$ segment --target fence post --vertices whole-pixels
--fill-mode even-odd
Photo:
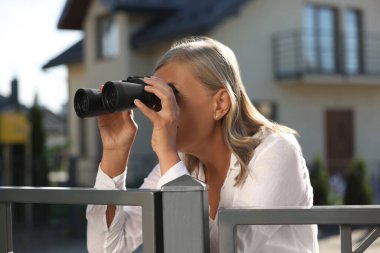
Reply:
[[[0,203],[0,252],[3,253],[13,252],[12,231],[12,221],[11,204],[9,203]]]
[[[205,184],[187,175],[184,175],[170,182],[162,187],[163,221],[163,227],[164,253],[209,253],[209,222],[208,199],[208,189]]]
[[[352,229],[350,224],[340,224],[340,228],[341,246],[341,253],[352,253]]]

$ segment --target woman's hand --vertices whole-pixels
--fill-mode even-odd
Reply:
[[[98,124],[103,146],[103,152],[101,166],[103,171],[110,177],[114,177],[122,173],[126,167],[130,151],[136,135],[138,127],[133,118],[133,111],[124,111],[104,115],[97,117]]]
[[[148,84],[145,88],[146,91],[155,94],[161,101],[162,109],[158,112],[154,111],[143,104],[140,100],[136,99],[135,104],[142,112],[153,124],[152,141],[152,147],[158,158],[160,163],[160,167],[162,175],[180,160],[177,151],[176,145],[177,125],[178,127],[179,108],[177,104],[175,96],[171,87],[166,82],[159,78],[154,76],[150,78],[144,78],[144,82]]]

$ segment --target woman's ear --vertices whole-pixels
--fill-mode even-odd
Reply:
[[[226,115],[230,108],[231,104],[230,96],[229,95],[226,89],[220,89],[214,96],[215,101],[214,102],[214,120],[219,120],[223,118]]]

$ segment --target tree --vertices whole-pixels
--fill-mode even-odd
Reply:
[[[354,158],[351,162],[348,168],[346,176],[346,190],[344,198],[344,204],[349,205],[368,205],[372,203],[372,191],[367,174],[367,166],[364,160],[359,158]]]
[[[314,193],[314,205],[328,205],[329,203],[329,183],[327,169],[326,167],[319,156],[315,156],[310,166],[308,166],[310,171],[310,178]]]
[[[47,176],[49,171],[46,160],[45,143],[46,138],[44,129],[43,124],[43,114],[38,102],[38,98],[39,97],[35,96],[34,103],[29,112],[29,118],[31,125],[32,154],[32,178],[33,186],[48,186],[48,180]],[[35,205],[33,213],[34,213],[34,221],[39,224],[44,223],[48,221],[49,208],[45,205]]]

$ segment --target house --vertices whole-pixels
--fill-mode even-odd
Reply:
[[[62,146],[66,144],[66,122],[65,115],[61,115],[54,113],[47,108],[41,107],[41,109],[43,116],[43,125],[46,135],[46,147],[49,149],[58,146]],[[30,114],[29,113],[29,108],[19,103],[18,94],[18,79],[14,78],[11,82],[11,94],[7,97],[0,95],[0,112],[20,112],[26,115]]]
[[[0,147],[1,151],[0,156],[0,185],[34,185],[35,182],[31,182],[26,179],[27,169],[27,160],[36,158],[28,157],[25,154],[32,151],[27,148],[31,148],[31,139],[30,130],[32,126],[31,119],[31,109],[24,105],[19,103],[18,94],[18,81],[15,77],[11,82],[11,93],[8,97],[0,96]],[[66,132],[66,122],[65,118],[52,112],[46,108],[40,108],[42,115],[42,125],[45,136],[45,149],[49,151],[49,159],[56,161],[62,161],[63,152],[59,153],[56,150],[60,147],[65,146],[67,141]],[[61,163],[55,162],[52,166],[60,165]],[[51,169],[57,170],[56,167]]]
[[[130,75],[143,75],[150,74],[155,62],[162,53],[166,51],[173,40],[186,35],[206,35],[221,41],[233,49],[239,61],[243,79],[250,97],[263,114],[298,131],[306,160],[311,161],[315,155],[320,155],[329,167],[330,173],[343,173],[348,162],[357,155],[365,159],[372,173],[380,176],[380,161],[379,156],[380,136],[377,132],[380,127],[380,117],[375,113],[380,107],[380,29],[380,2],[372,0],[289,0],[285,1],[265,0],[215,0],[201,1],[179,0],[117,0],[113,1],[97,0],[67,1],[58,24],[59,29],[83,30],[83,39],[47,63],[44,68],[52,67],[63,64],[68,66],[69,86],[69,108],[68,112],[71,156],[78,157],[78,177],[81,185],[92,185],[100,157],[100,142],[95,119],[79,120],[72,108],[74,93],[80,87],[96,87],[108,80],[122,79]],[[150,123],[137,112],[136,119],[140,127],[130,165],[135,172],[154,164],[155,159],[150,147]]]

